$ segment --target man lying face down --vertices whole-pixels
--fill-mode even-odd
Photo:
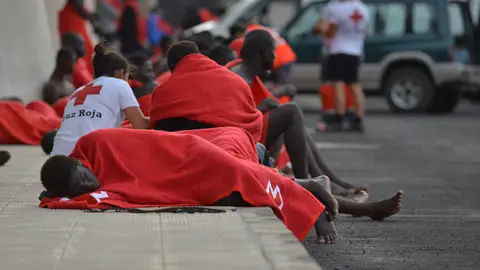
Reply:
[[[237,128],[221,128],[185,131],[181,132],[165,132],[150,130],[118,129],[96,130],[80,138],[70,156],[53,156],[46,161],[41,170],[41,181],[46,189],[41,199],[41,206],[51,208],[104,208],[114,206],[124,208],[130,208],[154,206],[222,205],[243,206],[247,205],[271,207],[276,214],[299,239],[303,238],[315,224],[319,237],[331,223],[328,219],[322,204],[305,189],[293,181],[258,163],[253,139],[245,130]],[[328,241],[335,240],[329,236]]]

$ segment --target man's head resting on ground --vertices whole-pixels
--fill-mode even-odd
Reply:
[[[271,71],[275,58],[275,41],[268,31],[262,30],[255,30],[248,33],[245,37],[243,46],[241,50],[241,54],[243,62],[249,69],[258,73],[255,75],[261,76]]]
[[[236,59],[237,57],[236,53],[230,47],[223,45],[216,45],[212,50],[208,56],[208,57],[214,61],[218,64],[224,66],[228,63]]]
[[[74,49],[76,53],[78,58],[85,56],[85,42],[82,36],[76,33],[70,32],[69,33],[65,33],[61,38],[61,43],[62,47],[69,47]]]
[[[153,65],[151,61],[149,60],[148,56],[142,53],[137,53],[132,55],[131,55],[128,60],[134,67],[131,71],[131,75],[133,79],[139,81],[143,83],[149,83],[153,82],[154,78]]]
[[[50,198],[59,197],[65,197],[72,198],[87,193],[93,192],[99,188],[99,182],[91,170],[84,166],[78,161],[69,157],[60,155],[56,155],[49,158],[42,167],[41,172],[41,181],[46,190],[45,196]]]
[[[191,54],[200,54],[199,48],[198,47],[194,42],[188,41],[184,40],[186,41],[180,41],[176,43],[171,46],[167,53],[167,58],[168,66],[171,72],[174,72],[175,68],[180,61],[186,56],[190,55]]]

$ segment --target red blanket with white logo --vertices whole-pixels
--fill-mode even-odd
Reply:
[[[100,181],[100,189],[96,192],[69,199],[65,198],[45,199],[40,203],[41,207],[64,209],[84,209],[99,208],[103,209],[112,207],[129,208],[171,206],[190,206],[211,205],[235,191],[240,193],[245,201],[254,206],[271,207],[275,213],[295,235],[299,239],[303,239],[325,207],[312,195],[293,181],[258,163],[253,138],[245,131],[236,127],[177,132],[166,132],[150,130],[116,129],[102,129],[83,136],[78,142],[70,157],[77,159],[93,171]]]
[[[42,101],[32,101],[25,107],[20,102],[10,101],[0,101],[0,144],[16,144],[39,145],[44,134],[52,130],[60,127],[61,119],[50,105]]]

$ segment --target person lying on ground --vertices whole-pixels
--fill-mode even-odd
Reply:
[[[75,89],[77,89],[87,84],[93,80],[93,76],[89,68],[89,62],[86,61],[85,56],[85,48],[86,46],[83,37],[79,34],[71,32],[67,32],[61,36],[61,43],[62,47],[70,47],[75,51],[76,55],[76,61],[73,69],[72,78]]]
[[[55,136],[52,155],[69,155],[80,137],[90,132],[98,129],[120,127],[125,117],[132,124],[134,128],[141,129],[148,128],[149,124],[149,118],[144,116],[134,95],[132,90],[127,81],[129,76],[129,71],[130,67],[126,59],[102,42],[95,47],[95,55],[93,59],[94,71],[96,79],[84,86],[76,90],[71,97],[66,107],[61,126]]]
[[[249,87],[243,79],[199,53],[198,47],[193,43],[186,40],[173,45],[167,54],[169,66],[172,73],[171,77],[164,83],[158,86],[152,94],[152,109],[150,113],[152,127],[158,130],[177,132],[175,131],[202,129],[220,127],[234,127],[246,129],[257,143],[262,140],[262,125],[265,119],[261,112],[257,110]],[[373,219],[382,219],[397,213],[400,209],[404,192],[400,191],[390,199],[372,204],[358,203],[338,197],[336,199],[327,192],[322,193],[322,202],[326,205],[334,205],[338,201],[340,212],[357,215],[367,215]],[[292,133],[292,139],[297,144],[303,138],[304,145],[306,138],[302,121],[302,126],[298,126],[297,134]],[[306,171],[303,179],[310,178]],[[304,118],[298,118],[295,122]],[[292,116],[284,115],[288,118]]]
[[[0,100],[0,144],[14,144],[39,145],[44,134],[51,130],[58,128],[61,123],[61,119],[50,105],[43,101],[39,100],[32,101],[25,106],[21,100],[7,99],[9,100]]]
[[[75,89],[71,81],[71,77],[77,57],[75,53],[71,48],[67,47],[63,47],[57,52],[56,61],[56,65],[54,70],[48,81],[44,85],[42,90],[43,100],[49,104],[53,106],[56,102],[62,98],[70,96],[74,91]]]
[[[333,242],[337,235],[331,219],[335,216],[324,212],[325,206],[305,188],[317,187],[315,180],[299,184],[258,163],[253,139],[249,133],[239,128],[214,128],[216,129],[193,130],[178,132],[165,132],[150,130],[118,129],[104,129],[91,132],[80,138],[69,157],[59,155],[49,158],[42,167],[40,175],[41,181],[46,190],[41,195],[41,207],[70,209],[105,208],[117,207],[124,208],[136,208],[170,206],[203,206],[201,205],[271,207],[275,213],[300,240],[304,238],[311,228],[315,227],[319,239],[323,242]]]

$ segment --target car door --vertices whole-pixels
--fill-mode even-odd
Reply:
[[[319,79],[321,66],[320,63],[322,55],[322,39],[320,35],[313,32],[314,29],[323,13],[323,10],[326,4],[326,1],[320,1],[309,4],[304,8],[286,25],[281,32],[282,36],[290,45],[298,57],[291,74],[292,82],[294,84],[300,89],[312,90],[319,88]]]

